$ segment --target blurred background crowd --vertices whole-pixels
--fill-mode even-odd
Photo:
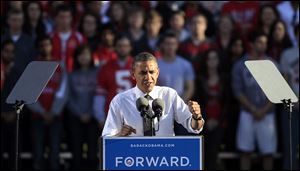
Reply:
[[[37,60],[41,61],[57,61],[61,64],[35,104],[26,106],[21,115],[20,137],[21,167],[36,169],[97,169],[99,157],[97,144],[105,121],[110,102],[116,94],[136,85],[130,74],[132,58],[139,53],[145,51],[153,53],[157,58],[160,70],[158,85],[173,87],[186,102],[191,99],[199,102],[206,122],[204,129],[200,135],[204,135],[205,147],[205,169],[241,169],[257,168],[270,169],[277,167],[288,169],[288,116],[281,105],[271,104],[244,65],[245,60],[257,60],[268,59],[274,62],[299,98],[299,2],[295,1],[231,1],[167,1],[128,1],[1,1],[1,168],[13,168],[15,152],[15,127],[16,115],[12,106],[3,103],[29,62]],[[298,170],[299,148],[299,104],[295,104],[293,116],[293,168]],[[174,127],[176,135],[200,136],[188,134],[186,130],[175,122]],[[70,157],[62,156],[63,152],[70,152]],[[21,155],[26,153],[30,156]]]

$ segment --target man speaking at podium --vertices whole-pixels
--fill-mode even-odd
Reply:
[[[182,124],[188,131],[188,132],[197,134],[200,133],[203,127],[204,123],[201,113],[200,105],[194,101],[189,101],[187,106],[174,89],[167,87],[156,86],[158,75],[159,77],[159,70],[156,59],[152,54],[146,52],[142,52],[135,57],[132,67],[131,75],[136,81],[136,86],[124,92],[120,93],[114,97],[110,104],[108,115],[102,134],[102,136],[148,136],[145,129],[150,129],[145,127],[147,120],[145,114],[150,116],[152,124],[151,130],[154,132],[150,136],[174,136],[174,127],[173,123],[174,119],[180,124]],[[158,105],[161,109],[160,115],[156,115],[157,113],[154,106]],[[152,112],[151,108],[155,109]]]

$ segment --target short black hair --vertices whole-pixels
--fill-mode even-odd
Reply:
[[[268,35],[262,32],[259,32],[255,31],[251,33],[250,33],[248,38],[251,43],[254,43],[257,39],[258,38],[262,36],[264,36],[268,38]]]
[[[116,46],[117,42],[122,39],[128,39],[129,42],[132,47],[132,43],[130,38],[125,34],[120,34],[118,35],[117,35],[114,41],[114,46]]]
[[[6,39],[2,42],[1,43],[1,50],[4,49],[5,46],[9,44],[15,45],[14,44],[14,42],[10,39]]]
[[[163,34],[160,38],[158,44],[159,42],[159,46],[163,41],[164,43],[165,39],[170,38],[174,38],[178,40],[176,41],[179,41],[178,38],[177,34],[175,32],[171,31],[167,31],[167,32]]]
[[[92,68],[96,67],[95,66],[92,56],[92,51],[90,47],[86,44],[82,44],[84,45],[79,45],[76,49],[74,53],[74,71],[79,69],[81,68],[80,64],[78,60],[78,56],[85,50],[86,50],[86,49],[90,51],[91,55],[91,59],[89,67]]]
[[[61,12],[70,12],[71,14],[72,15],[73,15],[72,10],[70,7],[64,4],[60,4],[62,5],[58,5],[55,10],[54,17],[55,17]]]
[[[153,61],[155,61],[157,64],[157,60],[156,57],[152,54],[148,52],[142,52],[140,53],[134,57],[133,63],[132,66],[133,70],[137,62]]]
[[[49,40],[51,43],[52,45],[52,40],[50,36],[46,35],[41,36],[37,37],[36,41],[35,42],[35,46],[38,50],[39,46],[39,45],[42,41],[46,40]]]
[[[21,10],[15,9],[11,9],[10,11],[9,9],[7,16],[7,20],[9,18],[13,15],[24,15],[24,14]]]

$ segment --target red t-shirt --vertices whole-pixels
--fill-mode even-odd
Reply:
[[[93,58],[94,62],[96,65],[100,63],[103,64],[107,63],[110,60],[115,60],[117,59],[117,55],[115,51],[114,50],[110,50],[110,49],[102,45],[99,45],[97,49],[93,54]]]
[[[58,61],[63,60],[66,65],[67,71],[70,72],[73,70],[74,60],[74,53],[76,48],[81,44],[85,43],[86,41],[86,40],[80,33],[76,31],[72,31],[66,42],[65,48],[63,48],[62,40],[61,39],[58,32],[54,32],[51,36],[52,37],[53,49],[53,56],[55,57],[57,57],[53,59]]]
[[[239,2],[233,1],[229,1],[223,5],[221,12],[222,15],[229,15],[232,17],[236,24],[236,26],[235,26],[238,31],[242,31],[242,27],[243,27],[247,26],[248,28],[245,33],[247,33],[252,26],[256,21],[257,17],[257,13],[260,7],[260,2],[258,1]]]
[[[107,114],[109,107],[109,105],[114,96],[119,93],[129,89],[133,87],[135,85],[135,81],[132,78],[130,74],[130,73],[133,60],[130,56],[130,58],[128,58],[124,66],[120,66],[118,62],[118,60],[111,60],[106,64],[102,67],[98,74],[97,87],[96,91],[97,95],[102,95],[106,97],[105,106],[105,113]]]
[[[198,45],[195,45],[191,39],[188,39],[188,40],[182,43],[179,48],[180,54],[184,56],[183,57],[187,59],[192,63],[194,70],[198,73],[200,66],[200,58],[203,53],[209,49],[214,47],[213,43],[212,43],[208,40]]]

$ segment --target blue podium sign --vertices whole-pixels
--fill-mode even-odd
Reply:
[[[203,170],[203,159],[202,155],[203,147],[203,137],[201,136],[186,137],[180,136],[174,137],[103,137],[103,169],[106,170]]]

